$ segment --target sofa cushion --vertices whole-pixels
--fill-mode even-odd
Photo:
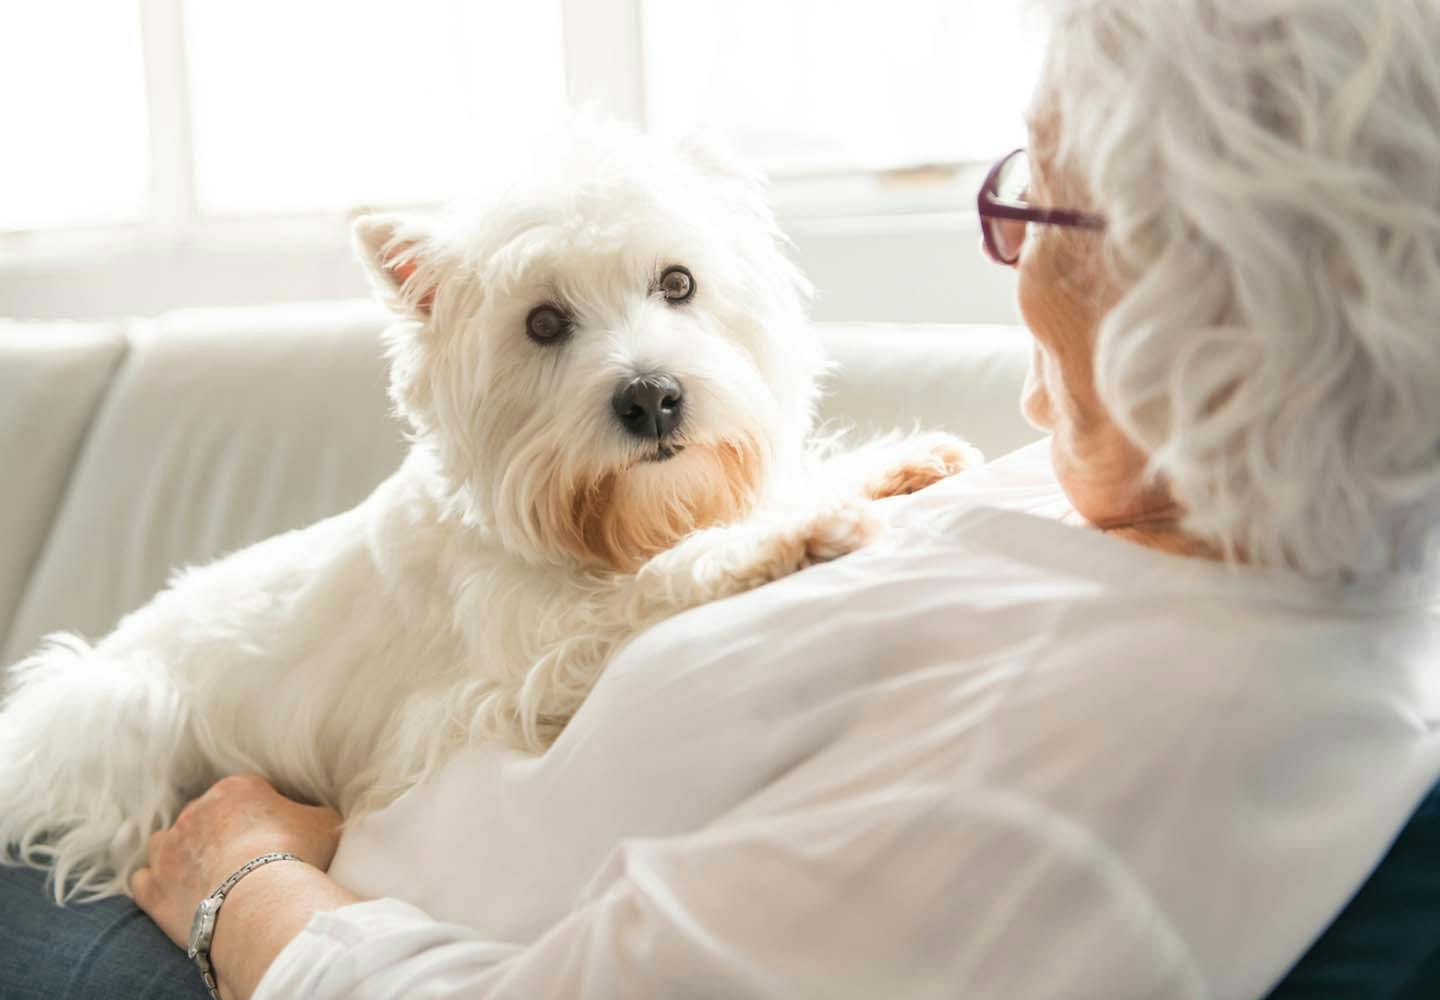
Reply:
[[[2,658],[7,664],[26,654],[48,632],[64,629],[95,637],[109,631],[120,615],[146,602],[178,567],[203,561],[287,529],[299,527],[354,505],[397,466],[403,452],[402,428],[388,415],[379,333],[385,318],[377,306],[361,303],[240,310],[178,312],[132,328],[131,350],[94,422],[72,482],[13,624]]]
[[[125,350],[126,342],[117,326],[103,324],[35,323],[0,322],[0,466],[6,486],[0,508],[0,647],[4,640],[65,490],[66,484],[97,407]]]
[[[1022,328],[998,326],[941,326],[874,324],[821,326],[827,349],[838,366],[829,381],[827,394],[821,405],[821,419],[854,427],[859,437],[917,426],[949,430],[966,438],[993,459],[1039,439],[1043,434],[1026,423],[1020,414],[1019,397],[1030,355],[1030,338]]]

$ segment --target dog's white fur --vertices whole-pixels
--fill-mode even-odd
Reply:
[[[8,859],[54,868],[56,898],[122,893],[153,832],[169,824],[185,801],[224,774],[258,770],[288,794],[355,814],[390,800],[470,740],[496,740],[540,752],[575,712],[614,650],[643,628],[681,610],[754,587],[861,545],[868,531],[863,498],[916,490],[974,460],[974,450],[943,434],[887,440],[817,465],[806,451],[823,354],[803,315],[805,284],[787,258],[757,179],[705,144],[674,148],[603,124],[582,121],[517,188],[436,231],[384,217],[358,220],[355,243],[382,298],[405,319],[387,332],[394,406],[412,428],[413,447],[400,469],[357,508],[188,571],[96,645],[59,635],[16,667],[0,719],[0,839]],[[666,461],[619,426],[610,399],[621,380],[660,371],[684,383],[683,451]],[[538,344],[525,333],[527,312],[545,302],[564,308],[574,326],[562,343]],[[690,302],[670,303],[655,288],[663,268],[684,264],[698,286]]]

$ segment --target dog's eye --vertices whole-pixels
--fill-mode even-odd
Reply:
[[[695,282],[692,275],[686,267],[676,265],[667,269],[662,273],[658,285],[660,292],[667,301],[673,303],[682,303],[689,300],[695,292]]]
[[[566,315],[554,306],[542,305],[531,310],[526,319],[526,330],[529,337],[537,343],[550,344],[562,339],[570,330],[570,321]]]

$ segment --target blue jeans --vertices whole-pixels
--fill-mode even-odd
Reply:
[[[0,866],[0,1000],[207,1000],[209,995],[195,966],[129,898],[112,898],[94,903],[57,907],[46,890],[44,873],[31,869]]]

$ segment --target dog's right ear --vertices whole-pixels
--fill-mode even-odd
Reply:
[[[352,223],[352,245],[381,301],[389,308],[402,315],[421,320],[429,319],[440,277],[439,257],[432,235],[418,224],[394,215],[362,215]]]

